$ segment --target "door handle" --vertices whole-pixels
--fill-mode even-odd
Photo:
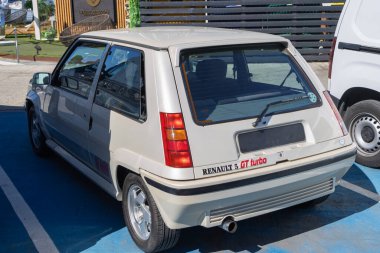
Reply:
[[[89,130],[93,129],[92,128],[93,123],[93,119],[94,118],[90,117],[89,124]]]

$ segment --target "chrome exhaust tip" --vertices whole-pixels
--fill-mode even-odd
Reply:
[[[232,217],[226,217],[223,221],[220,227],[224,230],[229,233],[235,233],[237,231],[237,227],[238,227],[236,222],[234,221]]]

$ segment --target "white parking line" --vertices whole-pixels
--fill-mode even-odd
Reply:
[[[377,194],[373,192],[367,190],[361,187],[344,180],[341,180],[340,185],[341,186],[345,188],[355,192],[371,199],[377,202],[380,202],[380,196]]]
[[[59,252],[54,243],[50,237],[39,222],[37,218],[33,212],[23,198],[1,166],[0,167],[0,186],[13,208],[15,212],[25,228],[29,235],[38,252],[43,253],[54,253]]]

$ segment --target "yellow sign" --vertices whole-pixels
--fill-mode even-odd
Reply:
[[[100,2],[100,0],[87,0],[87,4],[93,7],[96,7]]]

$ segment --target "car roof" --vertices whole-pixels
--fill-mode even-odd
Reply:
[[[197,44],[211,42],[215,45],[231,44],[232,41],[239,45],[239,40],[248,41],[251,43],[287,41],[287,39],[274,35],[263,33],[239,30],[205,27],[175,26],[162,26],[158,27],[145,27],[121,29],[115,29],[89,32],[82,35],[81,37],[94,38],[99,38],[114,41],[126,42],[146,47],[148,47],[160,50],[167,49],[171,46],[177,46],[183,44]]]

